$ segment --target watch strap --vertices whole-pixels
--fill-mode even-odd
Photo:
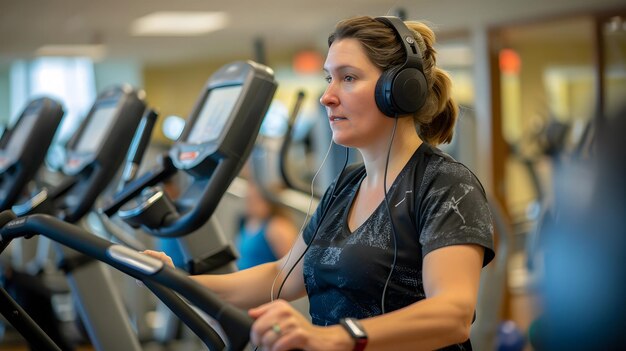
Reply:
[[[353,318],[345,318],[340,320],[340,324],[343,326],[353,339],[355,343],[354,351],[363,351],[368,343],[368,337],[366,331],[358,320]]]

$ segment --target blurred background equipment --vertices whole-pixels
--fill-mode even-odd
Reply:
[[[537,350],[560,350],[617,349],[626,342],[626,337],[623,332],[626,327],[626,307],[621,301],[626,293],[626,261],[622,251],[626,246],[626,181],[626,146],[623,134],[626,127],[626,109],[610,115],[597,127],[592,159],[579,160],[558,169],[559,182],[555,184],[555,214],[550,225],[543,228],[540,235],[544,236],[545,279],[541,283],[543,295],[543,314],[536,320],[532,341]]]

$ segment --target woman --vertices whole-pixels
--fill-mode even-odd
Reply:
[[[250,308],[249,315],[256,319],[251,332],[251,341],[267,350],[390,350],[471,349],[469,334],[477,298],[481,268],[494,257],[491,220],[483,189],[473,174],[465,167],[431,146],[451,140],[458,109],[450,95],[450,79],[435,65],[434,33],[425,25],[415,22],[402,23],[399,19],[359,17],[339,22],[329,38],[329,50],[325,64],[328,86],[320,101],[326,108],[335,143],[357,149],[363,157],[364,166],[343,173],[328,190],[302,236],[296,242],[290,254],[277,261],[225,276],[197,276],[193,278],[240,308]],[[388,79],[395,67],[411,66],[406,84],[378,83],[380,78]],[[309,299],[312,323],[286,302],[306,295]],[[387,92],[390,85],[403,91]],[[168,260],[160,254],[151,252],[153,256]],[[281,298],[274,300],[278,289]]]

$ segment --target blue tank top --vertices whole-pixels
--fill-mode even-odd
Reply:
[[[237,265],[240,270],[252,267],[261,264],[277,260],[266,238],[267,223],[266,221],[257,231],[251,232],[247,231],[244,224],[240,227],[237,246],[240,256],[237,262]]]

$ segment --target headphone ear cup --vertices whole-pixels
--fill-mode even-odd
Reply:
[[[399,71],[393,79],[391,90],[392,104],[393,108],[399,114],[412,114],[418,111],[424,104],[426,100],[428,88],[424,74],[418,68],[406,68]]]
[[[377,106],[382,113],[389,117],[393,117],[415,113],[425,104],[428,88],[424,74],[418,68],[406,68],[402,69],[402,66],[396,66],[383,72],[377,82],[375,90],[375,98]]]
[[[394,78],[396,74],[400,68],[400,66],[396,66],[389,69],[383,72],[379,78],[376,85],[375,90],[375,99],[378,109],[384,114],[389,117],[395,117],[397,113],[394,108],[393,100],[392,95],[392,91],[394,83]]]

